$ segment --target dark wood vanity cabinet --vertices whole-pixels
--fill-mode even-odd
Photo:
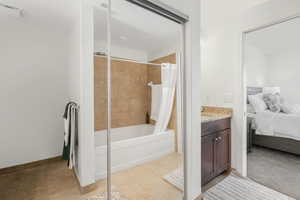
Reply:
[[[219,175],[225,171],[230,169],[231,159],[230,157],[231,153],[231,136],[230,123],[230,119],[224,119],[203,123],[202,124],[202,144],[201,148],[202,148],[201,154],[202,164],[202,185],[204,185],[215,177]]]

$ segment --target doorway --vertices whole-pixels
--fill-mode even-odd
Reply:
[[[299,30],[300,22],[299,16],[295,16],[250,30],[243,33],[243,90],[244,96],[243,100],[244,110],[244,129],[243,133],[244,143],[244,163],[247,167],[247,176],[257,182],[275,190],[295,198],[300,199],[300,193],[298,192],[299,178],[300,146],[300,140],[298,136],[298,119],[300,119],[299,108],[300,100],[294,90],[294,86],[299,84],[300,80],[296,75],[300,61],[296,59],[297,55],[300,50],[297,45],[299,42],[297,31]]]

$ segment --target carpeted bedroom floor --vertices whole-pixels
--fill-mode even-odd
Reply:
[[[259,147],[254,147],[251,153],[248,154],[248,177],[261,184],[297,199],[300,199],[300,156],[296,156],[290,154]]]

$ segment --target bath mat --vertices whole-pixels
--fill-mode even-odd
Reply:
[[[232,173],[222,181],[216,185],[211,188],[203,195],[205,200],[239,200],[243,199],[252,200],[296,200],[276,191],[259,184],[249,179],[241,177]]]
[[[184,190],[184,177],[183,168],[179,168],[175,170],[168,174],[163,177],[166,181],[173,185],[177,188],[182,191]]]
[[[241,177],[233,173],[232,173],[222,181],[208,190],[208,191],[203,194],[204,200],[246,200],[297,200],[271,189],[257,183],[247,178]],[[176,187],[182,191],[184,187],[183,170],[184,169],[180,168],[163,177],[163,178]]]

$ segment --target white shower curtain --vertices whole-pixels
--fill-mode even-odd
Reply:
[[[176,86],[177,76],[177,65],[175,64],[163,63],[165,64],[162,64],[161,72],[162,86],[162,93],[159,112],[158,119],[156,122],[155,126],[154,133],[160,133],[166,131],[171,116],[174,100]]]

